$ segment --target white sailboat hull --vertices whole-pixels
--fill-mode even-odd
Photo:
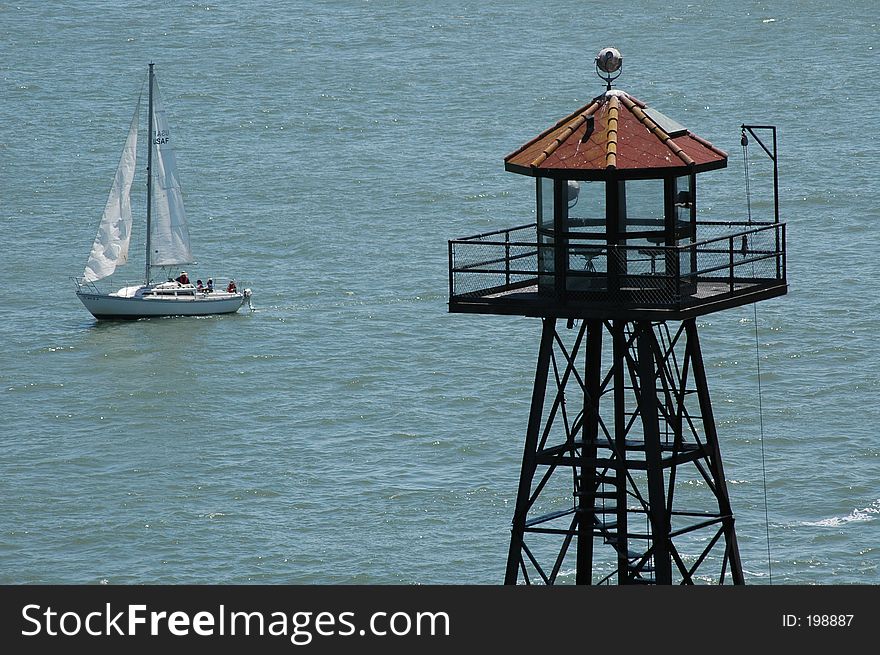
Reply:
[[[169,296],[143,296],[143,287],[135,295],[128,297],[112,294],[105,294],[90,292],[83,289],[77,291],[77,296],[91,314],[97,319],[135,319],[151,317],[180,316],[202,316],[233,313],[238,311],[246,298],[247,291],[243,293],[234,293],[216,292],[212,294],[204,294]]]

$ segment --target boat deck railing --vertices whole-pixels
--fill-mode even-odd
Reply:
[[[107,289],[102,290],[95,282],[85,281],[83,277],[79,276],[70,276],[70,279],[78,292],[92,293],[100,295],[108,293]],[[213,277],[214,284],[213,289],[214,293],[221,292],[226,293],[228,285],[234,278],[222,277]],[[132,281],[114,281],[111,288],[115,289],[143,286],[143,279]],[[191,283],[188,287],[184,286],[180,290],[196,290],[195,284]],[[240,291],[244,288],[243,284],[236,282],[236,288]],[[211,293],[206,286],[203,290],[204,293]],[[169,278],[166,282],[173,282],[173,278]],[[112,278],[106,278],[108,281]]]
[[[77,292],[82,292],[99,294],[100,292],[94,282],[86,281],[82,277],[76,276],[70,276],[70,279],[76,288]]]

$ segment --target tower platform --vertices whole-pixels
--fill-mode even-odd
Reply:
[[[576,245],[569,240],[565,257],[568,267],[566,277],[558,282],[551,273],[538,271],[538,243],[534,240],[535,224],[449,241],[449,311],[455,313],[472,313],[584,319],[681,320],[787,294],[784,223],[742,223],[696,222],[697,239],[684,245],[647,247],[598,244]],[[693,264],[687,268],[680,265],[685,260]]]

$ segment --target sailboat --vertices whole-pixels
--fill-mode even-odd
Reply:
[[[234,280],[212,278],[206,287],[193,285],[184,273],[173,280],[167,273],[194,263],[169,126],[159,94],[153,63],[149,63],[147,129],[150,136],[146,157],[147,178],[145,250],[145,269],[143,282],[124,286],[113,292],[102,292],[95,283],[113,274],[117,268],[127,263],[132,226],[131,188],[136,168],[139,112],[141,101],[139,97],[118,168],[83,275],[75,279],[77,296],[96,319],[133,319],[164,316],[200,316],[238,312],[246,299],[250,305],[251,289],[237,289]],[[159,282],[158,269],[164,272]]]

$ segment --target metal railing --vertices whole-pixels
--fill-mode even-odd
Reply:
[[[711,296],[736,293],[744,288],[781,283],[786,279],[785,223],[698,222],[692,240],[672,246],[656,244],[643,239],[631,239],[625,244],[607,244],[596,234],[570,232],[559,236],[560,243],[538,243],[536,225],[526,225],[448,241],[450,299],[480,298],[537,286],[568,299],[596,300],[657,306],[681,305]],[[562,281],[557,280],[553,265],[562,260],[566,269]],[[560,259],[555,251],[560,247],[565,249],[564,258]]]

